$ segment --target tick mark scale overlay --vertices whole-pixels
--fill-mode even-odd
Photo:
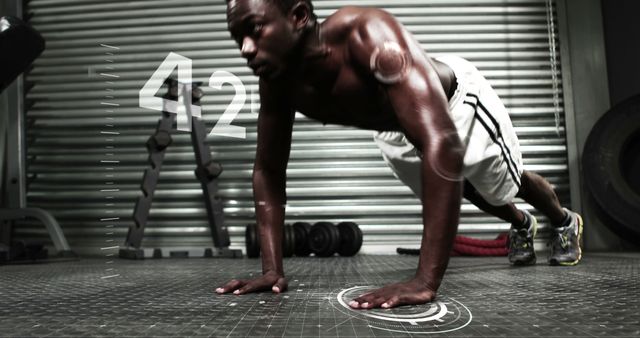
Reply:
[[[116,183],[117,173],[116,166],[121,162],[117,158],[117,152],[115,138],[121,133],[116,129],[114,113],[120,105],[117,101],[114,85],[119,77],[116,73],[117,69],[116,64],[117,54],[120,50],[120,47],[102,43],[100,46],[103,53],[104,64],[98,67],[98,78],[104,83],[104,95],[99,103],[100,107],[104,109],[104,124],[99,133],[99,137],[104,140],[104,148],[103,157],[100,162],[104,169],[102,174],[104,177],[103,187],[99,190],[103,198],[100,202],[104,211],[99,220],[104,226],[103,230],[104,234],[104,243],[100,249],[104,253],[107,260],[105,270],[101,279],[105,280],[116,278],[120,276],[114,267],[112,258],[114,258],[119,246],[117,245],[119,240],[116,235],[115,224],[120,218],[115,215],[116,211],[114,200],[115,194],[120,191]]]

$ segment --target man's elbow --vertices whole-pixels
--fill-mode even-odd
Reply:
[[[432,169],[442,178],[451,181],[458,181],[462,179],[462,173],[464,157],[466,148],[456,132],[453,132],[444,137],[438,142],[429,148],[427,161],[431,164]]]
[[[263,182],[266,181],[271,181],[275,180],[282,181],[286,180],[286,168],[272,167],[261,165],[256,164],[254,167],[252,177],[254,184],[259,181]]]

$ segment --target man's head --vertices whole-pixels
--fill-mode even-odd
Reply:
[[[242,56],[246,59],[256,75],[270,79],[274,78],[281,74],[286,68],[289,58],[309,29],[317,20],[310,0],[227,0],[227,21],[230,33],[239,46]]]

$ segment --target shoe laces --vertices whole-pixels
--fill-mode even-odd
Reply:
[[[511,244],[513,248],[520,249],[525,249],[529,247],[529,234],[527,230],[523,229],[518,230],[514,229],[512,231],[512,235],[510,239]]]
[[[559,228],[555,229],[555,230],[557,234],[556,239],[553,243],[554,249],[562,249],[560,250],[566,251],[570,243],[568,234],[571,229],[569,228],[571,227],[561,227],[563,228]]]

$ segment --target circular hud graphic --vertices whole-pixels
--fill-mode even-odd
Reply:
[[[348,304],[352,299],[377,288],[370,286],[356,286],[343,290],[337,291],[331,301],[334,308],[356,320],[366,321],[369,327],[381,330],[414,334],[431,334],[455,331],[468,325],[472,319],[472,315],[468,308],[461,303],[451,298],[439,296],[437,300],[427,304],[412,306],[403,306],[396,308],[388,309],[354,310]]]

